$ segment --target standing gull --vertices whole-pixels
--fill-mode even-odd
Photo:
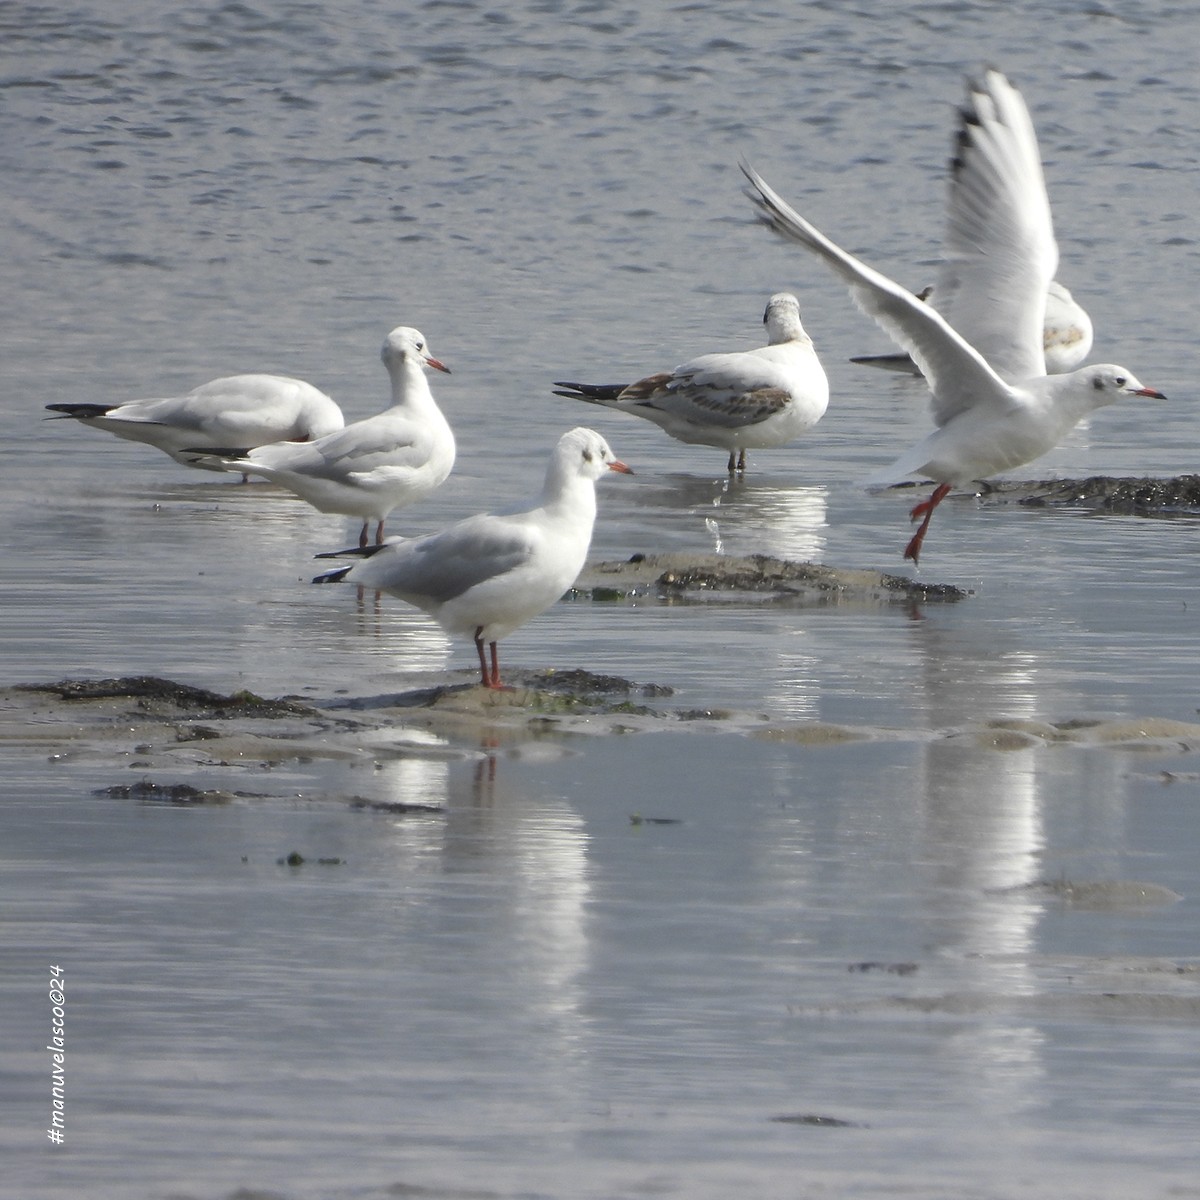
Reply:
[[[630,468],[615,458],[606,441],[596,432],[580,427],[563,434],[552,454],[541,495],[533,506],[477,515],[426,536],[319,557],[337,557],[340,553],[365,554],[366,560],[316,576],[313,583],[345,581],[391,593],[431,615],[449,634],[471,634],[477,649],[483,687],[500,689],[497,642],[557,601],[573,583],[586,560],[596,513],[595,482],[608,471],[632,474]],[[490,647],[490,665],[484,647]]]
[[[1092,320],[1064,285],[1052,279],[1059,261],[1035,128],[1023,98],[1002,73],[993,70],[986,73],[982,85],[969,88],[966,105],[961,109],[945,204],[946,227],[943,256],[934,286],[921,293],[959,334],[975,347],[1008,383],[1034,375],[1066,373],[1081,365],[1093,345]],[[1011,355],[1013,336],[1005,321],[1031,319],[1027,314],[1014,314],[1015,300],[1010,290],[1007,302],[993,302],[1004,295],[1015,275],[1044,270],[1051,261],[1040,316],[1041,365],[1034,370],[1023,349],[1015,359]],[[898,369],[916,370],[907,354],[859,357],[852,361]]]
[[[801,322],[799,303],[794,295],[780,292],[770,297],[763,317],[768,345],[747,351],[704,354],[676,367],[673,371],[654,374],[627,385],[601,385],[557,381],[555,394],[579,399],[650,420],[680,442],[728,449],[728,472],[744,471],[746,449],[779,447],[792,441],[817,423],[826,410],[829,392],[827,378]]]
[[[208,451],[209,462],[217,459],[224,469],[261,475],[285,487],[321,511],[361,517],[360,547],[368,544],[371,520],[376,522],[375,543],[382,544],[385,517],[394,509],[424,498],[446,480],[455,460],[455,442],[451,429],[433,397],[425,375],[426,367],[449,373],[448,367],[428,353],[425,338],[417,329],[401,326],[389,332],[380,355],[391,379],[392,405],[382,413],[347,425],[344,429],[304,445],[286,442],[250,449]]]
[[[198,447],[212,449],[235,444],[250,448],[281,441],[310,441],[344,428],[343,412],[331,398],[302,380],[266,374],[244,374],[215,379],[182,396],[129,401],[111,405],[99,403],[57,403],[46,406],[62,419],[73,418],[86,425],[156,447],[184,465],[222,471],[218,463],[198,461],[190,450]]]
[[[1010,256],[1007,271],[984,301],[997,311],[986,339],[987,355],[958,334],[940,313],[891,280],[836,245],[789,206],[747,163],[741,166],[753,189],[750,193],[768,225],[823,259],[848,285],[854,300],[912,357],[929,383],[934,423],[939,427],[868,483],[888,485],[916,473],[938,483],[930,497],[912,508],[910,517],[923,520],[904,552],[916,564],[933,511],[953,488],[1026,463],[1053,449],[1087,414],[1129,395],[1163,398],[1161,393],[1143,385],[1125,368],[1105,363],[1057,376],[1045,375],[1041,333],[1045,294],[1058,260],[1046,204],[1028,203],[1013,207],[1014,243],[1026,246],[1027,254]],[[965,123],[960,155],[966,162],[978,155],[986,163],[1017,150],[1025,111],[1012,106],[1001,92],[975,93],[976,115]],[[990,188],[963,207],[963,233],[992,216]]]

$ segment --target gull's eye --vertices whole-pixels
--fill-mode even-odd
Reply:
[[[1124,387],[1127,381],[1126,378],[1122,376],[1118,376],[1115,380],[1116,387]]]

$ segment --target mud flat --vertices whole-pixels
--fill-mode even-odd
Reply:
[[[839,568],[781,559],[765,555],[737,556],[666,553],[662,554],[636,554],[623,561],[603,561],[587,566],[574,587],[572,596],[600,602],[655,599],[665,603],[729,601],[785,603],[803,606],[905,604],[917,602],[955,602],[968,598],[971,593],[954,585],[929,583],[871,570]]]
[[[1068,745],[1149,757],[1186,755],[1200,751],[1200,724],[1162,718],[1068,719],[1056,722],[990,717],[955,728],[923,730],[838,725],[816,720],[777,720],[767,713],[676,707],[670,687],[576,670],[512,671],[510,688],[498,692],[479,687],[470,671],[443,673],[404,692],[306,702],[293,697],[266,699],[245,690],[225,695],[175,681],[147,676],[0,686],[0,743],[40,749],[52,758],[90,758],[135,768],[330,760],[359,761],[381,753],[452,757],[470,756],[481,744],[575,735],[591,736],[664,731],[721,732],[799,746],[830,747],[860,741],[955,742],[984,753],[1002,754]],[[1151,761],[1146,770],[1165,785],[1193,777],[1189,772],[1160,770]]]
[[[996,481],[979,484],[978,499],[988,504],[1014,503],[1034,507],[1075,507],[1090,512],[1165,518],[1200,514],[1200,475],[1185,475],[1168,478],[1093,476],[1080,479],[1029,481]],[[920,487],[920,484],[906,484],[899,487]]]

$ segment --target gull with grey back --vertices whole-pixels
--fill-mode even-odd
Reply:
[[[226,469],[218,463],[197,459],[194,448],[213,450],[234,444],[251,448],[277,442],[306,442],[336,432],[345,426],[341,409],[329,396],[300,379],[267,374],[244,374],[217,378],[181,396],[114,403],[62,402],[46,406],[61,419],[72,419],[122,438],[151,445],[184,465],[218,471]]]
[[[449,373],[449,368],[429,353],[425,336],[414,328],[401,326],[389,332],[380,354],[391,379],[392,405],[380,414],[351,423],[339,431],[307,444],[284,443],[248,448],[201,451],[202,459],[227,469],[260,475],[286,488],[322,512],[346,514],[363,520],[358,544],[368,545],[371,520],[375,521],[375,544],[382,544],[385,518],[396,508],[418,502],[442,484],[452,470],[456,448],[452,430],[432,394],[424,371],[430,368]]]
[[[347,582],[390,593],[426,612],[449,634],[469,634],[476,645],[483,687],[501,689],[496,643],[559,600],[576,579],[586,560],[596,515],[595,482],[610,471],[632,475],[630,468],[615,458],[606,441],[594,431],[579,426],[563,435],[552,453],[540,497],[532,504],[474,516],[432,534],[317,557],[358,556],[364,561],[317,575],[313,583]]]

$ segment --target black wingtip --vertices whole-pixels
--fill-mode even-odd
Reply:
[[[114,406],[95,403],[57,403],[44,406],[49,411],[57,413],[62,417],[45,419],[62,419],[67,418],[86,419],[104,416],[111,411]]]
[[[351,566],[346,566],[338,569],[320,574],[312,578],[311,582],[314,584],[322,584],[340,582],[354,568]]]
[[[224,447],[185,447],[178,453],[193,454],[206,458],[229,459],[242,459],[249,455],[252,449],[251,447],[232,448]]]
[[[382,544],[372,544],[365,546],[355,546],[333,551],[317,553],[314,558],[323,559],[353,557],[360,558],[368,558],[385,549],[390,545],[395,544],[386,542]],[[348,567],[344,570],[352,569]]]

